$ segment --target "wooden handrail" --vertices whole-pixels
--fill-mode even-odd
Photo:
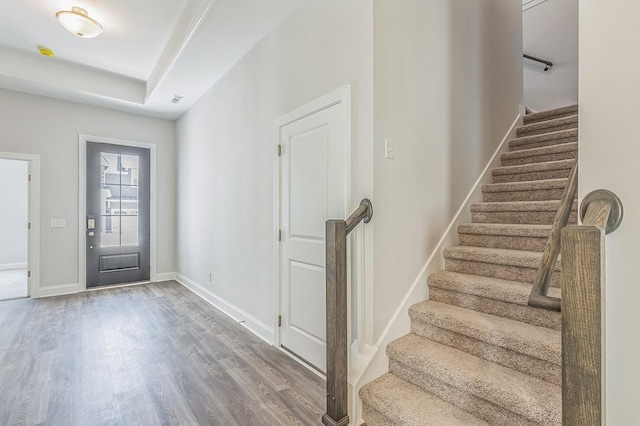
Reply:
[[[561,299],[548,296],[548,291],[559,253],[561,249],[561,231],[568,223],[576,195],[578,183],[577,160],[570,172],[568,179],[561,198],[560,207],[555,216],[551,231],[544,250],[542,260],[535,279],[528,301],[529,306],[558,311],[561,310]]]
[[[589,194],[583,201],[581,210],[582,226],[568,226],[562,230],[562,376],[562,395],[563,426],[599,425],[604,424],[602,402],[604,381],[603,376],[604,294],[605,235],[614,231],[621,223],[623,216],[622,203],[616,195],[607,190],[598,190]]]
[[[345,426],[349,424],[348,407],[347,369],[348,353],[347,268],[347,235],[362,221],[369,224],[373,215],[373,207],[370,199],[363,199],[358,209],[345,220],[327,220],[326,225],[326,350],[326,392],[327,410],[322,417],[322,424],[329,426]]]

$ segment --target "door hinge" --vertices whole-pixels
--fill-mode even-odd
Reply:
[[[28,181],[31,182],[32,178],[32,177],[29,173],[28,177]]]
[[[278,241],[282,241],[282,230],[278,230]]]
[[[30,278],[31,276],[31,271],[28,271],[27,277]]]
[[[282,325],[282,315],[279,315],[278,318],[278,327],[281,327]]]
[[[32,227],[31,223],[28,223],[28,228],[30,231]]]
[[[282,145],[278,145],[277,151],[278,155],[278,156],[282,156]]]

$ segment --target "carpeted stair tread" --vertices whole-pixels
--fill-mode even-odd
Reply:
[[[523,121],[525,125],[543,121],[546,121],[551,119],[564,117],[578,114],[578,105],[571,105],[549,110],[527,114],[523,117]]]
[[[514,151],[538,147],[563,144],[573,142],[578,142],[578,128],[574,129],[569,129],[535,135],[518,137],[509,141],[509,147],[510,151]]]
[[[556,200],[550,201],[539,201],[517,202],[485,202],[472,204],[471,209],[472,212],[500,211],[509,212],[545,211],[556,212],[560,206],[560,202]],[[577,202],[575,200],[573,210],[577,209]]]
[[[535,422],[548,425],[560,425],[562,420],[561,411],[561,387],[474,356],[454,348],[439,344],[413,334],[409,334],[387,345],[387,353],[389,357],[417,372],[437,379],[467,393],[483,399]]]
[[[552,225],[540,224],[504,224],[482,223],[469,223],[458,226],[458,233],[463,234],[477,234],[482,235],[505,236],[530,237],[535,237],[548,238]]]
[[[464,426],[487,425],[489,424],[460,409],[448,403],[434,395],[390,373],[388,373],[361,388],[360,395],[364,404],[383,414],[390,424],[400,424],[408,426],[424,426],[428,425],[439,426]],[[373,423],[366,423],[370,426],[377,426]]]
[[[544,250],[551,229],[551,225],[531,224],[506,224],[484,223],[469,223],[458,226],[459,241],[459,245],[519,250],[538,251]]]
[[[530,201],[488,202],[476,203],[471,205],[472,223],[538,224],[552,224],[556,213],[560,205],[559,201],[554,200],[552,201]],[[575,201],[572,210],[572,214],[570,219],[570,223],[577,223],[577,201]]]
[[[578,127],[578,115],[576,114],[570,116],[552,119],[548,120],[525,125],[517,128],[515,133],[518,137],[522,136],[533,135],[569,129]]]
[[[561,313],[532,307],[527,304],[532,285],[528,283],[449,271],[439,271],[429,275],[428,279],[429,291],[429,299],[515,320],[542,327],[546,327],[555,330],[561,330]],[[549,296],[560,298],[561,292],[560,288],[550,287],[548,292]]]
[[[525,149],[503,153],[501,156],[502,165],[507,166],[528,164],[571,159],[575,159],[577,155],[578,144],[574,142],[575,143],[567,143],[559,145],[554,145],[536,148]]]
[[[434,301],[428,300],[412,305],[409,310],[409,314],[412,320],[425,322],[442,329],[464,335],[493,345],[559,365],[561,364],[561,332],[549,329],[535,326],[521,322]]]
[[[544,189],[563,189],[566,185],[567,179],[558,178],[560,179],[552,179],[518,182],[500,183],[488,184],[482,185],[482,192],[506,192],[529,191]]]
[[[566,178],[538,180],[518,182],[496,183],[482,185],[483,201],[489,202],[510,201],[547,201],[556,199],[560,200],[567,182]]]
[[[505,265],[538,269],[542,257],[542,253],[538,252],[519,250],[511,250],[480,247],[460,246],[453,246],[444,249],[444,255],[445,259],[454,259],[463,260],[500,265]],[[554,270],[560,272],[560,258],[556,263]]]
[[[471,274],[508,280],[519,281],[532,284],[535,280],[543,254],[542,252],[472,246],[455,246],[444,249],[445,267],[447,271]],[[555,287],[560,287],[560,259],[558,259],[552,272],[550,286]]]
[[[531,289],[531,285],[525,283],[467,274],[459,273],[448,271],[439,271],[430,275],[428,279],[430,286],[451,290],[467,294],[476,295],[494,299],[518,305],[527,306],[528,299]],[[549,296],[561,298],[561,290],[557,288],[549,287]]]
[[[567,178],[575,162],[572,158],[566,160],[562,160],[511,166],[500,167],[493,169],[492,174],[495,183],[502,183],[520,181],[530,181],[550,179]]]

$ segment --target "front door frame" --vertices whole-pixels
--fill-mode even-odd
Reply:
[[[131,147],[150,149],[150,282],[156,282],[156,217],[156,144],[149,143],[80,134],[79,139],[79,222],[79,291],[87,291],[86,264],[86,182],[87,171],[86,162],[87,142],[103,143]]]
[[[40,155],[5,152],[0,152],[0,159],[24,161],[28,162],[29,185],[28,188],[28,218],[29,224],[27,244],[27,270],[29,273],[27,280],[27,288],[28,296],[32,298],[40,297],[40,160]]]
[[[345,116],[345,124],[344,135],[346,156],[345,207],[348,211],[351,207],[351,85],[346,85],[291,112],[278,118],[274,122],[274,193],[274,232],[273,236],[274,246],[274,293],[275,297],[274,328],[274,346],[280,347],[280,329],[279,318],[281,311],[281,273],[280,269],[281,255],[281,250],[279,238],[279,232],[281,228],[281,214],[280,210],[281,184],[280,179],[281,165],[278,148],[280,141],[281,128],[291,123],[310,115],[337,105],[342,105]],[[307,365],[298,358],[293,358],[302,364]],[[315,368],[309,367],[315,372]]]

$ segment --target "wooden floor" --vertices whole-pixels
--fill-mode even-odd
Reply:
[[[296,363],[277,349],[267,344],[175,282],[97,291],[45,299],[0,302],[0,425],[226,425],[318,425],[324,410],[324,381]]]

